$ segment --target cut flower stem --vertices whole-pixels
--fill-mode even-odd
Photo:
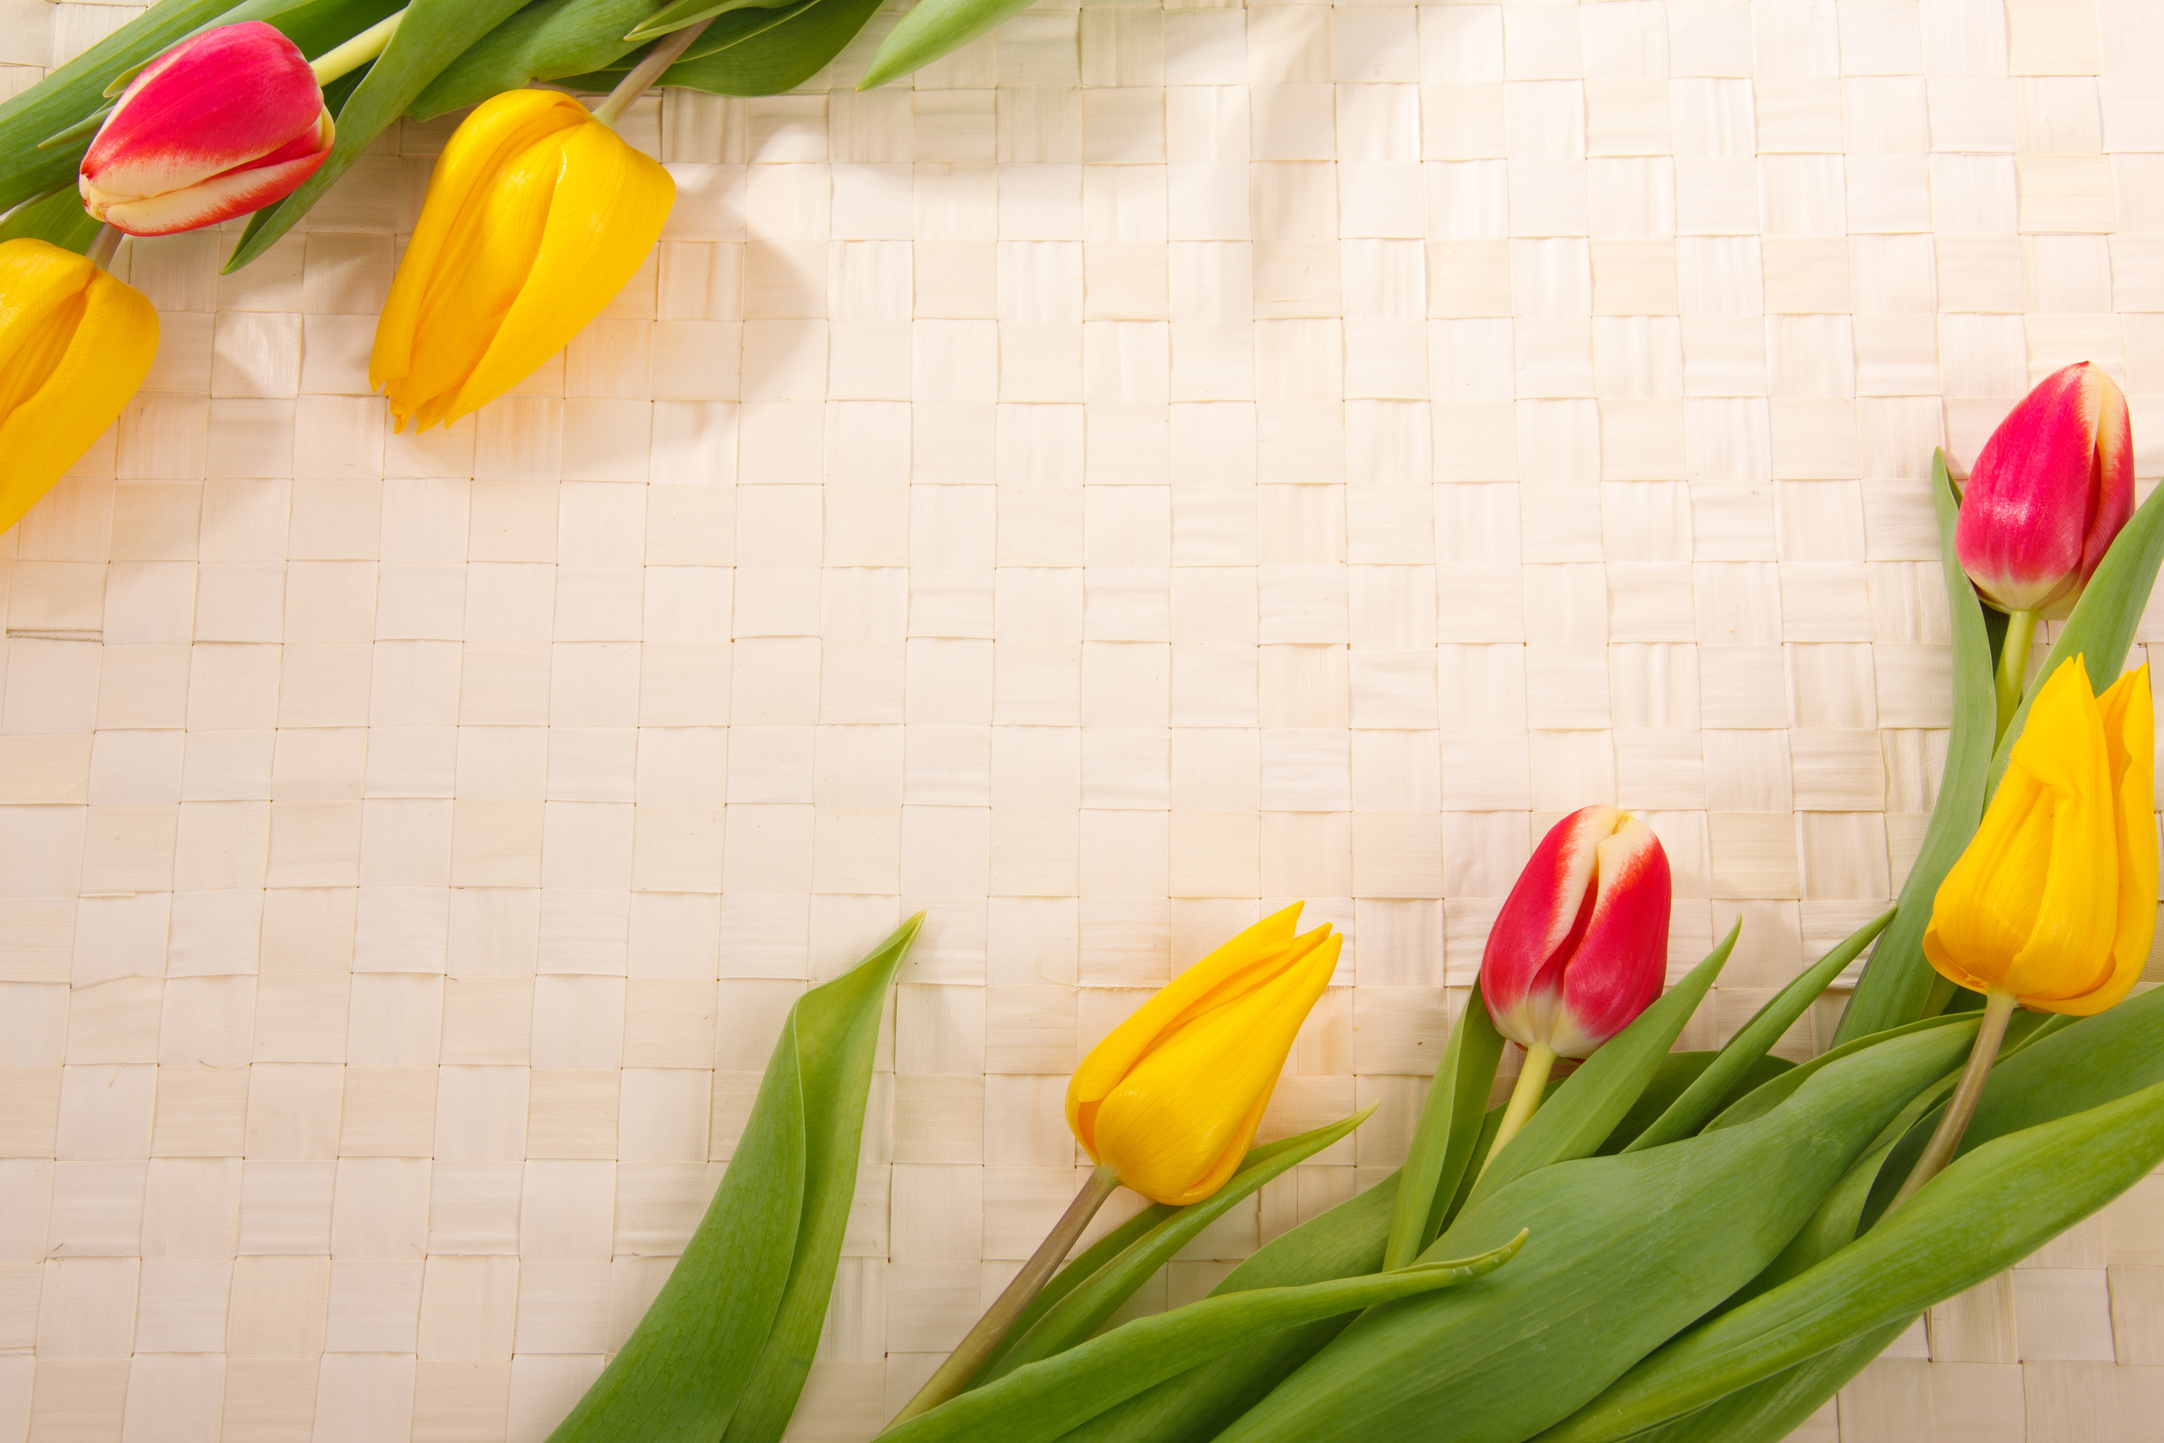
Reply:
[[[1529,1048],[1495,1138],[1482,1165],[1483,1173],[1539,1107],[1558,1054],[1546,1044],[1537,1043]]]
[[[2035,612],[2016,610],[2008,614],[2008,621],[1996,674],[1997,724],[1996,736],[2003,738],[2023,695],[2027,677],[2028,663],[2038,619]]]
[[[660,80],[663,74],[703,32],[711,22],[711,18],[672,32],[661,39],[592,111],[595,118],[613,129],[624,112]]]
[[[1982,1021],[1967,1063],[1931,1137],[1887,1210],[1898,1208],[1948,1165],[1962,1140],[2001,1047],[2017,999],[2010,993],[1993,989],[1987,996]]]
[[[1117,1174],[1109,1166],[1097,1164],[1071,1204],[1017,1275],[923,1387],[890,1422],[890,1427],[922,1414],[960,1394],[980,1370],[1016,1320],[1054,1274],[1093,1217],[1120,1184]]]

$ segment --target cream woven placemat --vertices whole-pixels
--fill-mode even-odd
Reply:
[[[165,324],[157,371],[113,435],[10,535],[0,752],[0,1440],[540,1440],[657,1289],[728,1152],[783,1009],[918,906],[932,918],[899,992],[828,1336],[792,1437],[866,1439],[1025,1254],[1077,1181],[1059,1096],[1079,1049],[1214,940],[1293,896],[1354,938],[1277,1094],[1276,1133],[1383,1104],[1363,1132],[1217,1227],[1141,1301],[1193,1298],[1250,1249],[1392,1167],[1493,912],[1540,827],[1595,798],[1646,811],[1675,861],[1677,966],[1740,915],[1744,944],[1691,1040],[1711,1044],[1813,954],[1884,905],[1917,843],[1943,753],[1948,664],[1925,471],[1942,437],[1962,462],[2034,375],[2091,357],[2127,386],[2144,447],[2164,436],[2164,7],[2153,0],[1886,0],[1215,8],[1054,4],[889,90],[849,89],[890,13],[803,94],[741,103],[675,93],[634,120],[682,192],[664,244],[617,305],[519,393],[447,432],[394,438],[364,381],[372,324],[445,124],[388,136],[296,233],[238,278],[216,274],[228,235],[134,244],[122,260]],[[1822,1443],[2135,1443],[2164,1417],[2164,1181],[2155,1180],[2025,1266],[1941,1308],[1798,1436]],[[6,0],[0,86],[21,88],[134,11]],[[1832,1004],[1785,1044],[1809,1052]]]

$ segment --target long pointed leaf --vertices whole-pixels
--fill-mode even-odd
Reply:
[[[1731,1393],[1704,1408],[1631,1436],[1631,1443],[1781,1443],[1859,1373],[1916,1320],[1906,1319],[1869,1332],[1804,1362]]]
[[[1474,1148],[1505,1042],[1488,1012],[1477,980],[1456,1022],[1428,1090],[1401,1177],[1385,1258],[1385,1267],[1402,1267],[1412,1262],[1440,1230],[1443,1221],[1436,1203],[1455,1196]]]
[[[1372,1109],[1289,1140],[1261,1162],[1243,1166],[1216,1194],[1201,1202],[1180,1209],[1069,1294],[979,1375],[988,1382],[1084,1342],[1144,1283],[1215,1220],[1276,1177],[1347,1136],[1372,1114]]]
[[[1718,1058],[1673,1105],[1625,1150],[1636,1151],[1692,1135],[1732,1096],[1753,1064],[1768,1052],[1844,968],[1887,927],[1896,914],[1891,909],[1859,929],[1769,1000],[1721,1050]]]
[[[1928,1018],[1846,1043],[1794,1067],[1737,1099],[1705,1125],[1702,1132],[1714,1132],[1757,1119],[1785,1100],[1820,1071],[1872,1047],[1920,1032],[1975,1023],[1975,1014],[1951,1014]]]
[[[1526,1237],[1523,1231],[1496,1247],[1467,1258],[1420,1263],[1406,1269],[1291,1287],[1250,1290],[1207,1298],[1171,1312],[1141,1319],[956,1398],[879,1436],[883,1443],[1052,1443],[1072,1425],[1250,1340],[1303,1324],[1462,1284],[1495,1271],[1517,1255]]]
[[[913,916],[851,971],[801,997],[785,1021],[742,1136],[704,1218],[656,1299],[623,1348],[551,1437],[551,1443],[710,1443],[717,1438],[776,1438],[797,1399],[825,1313],[854,1188],[865,1104],[886,994],[923,920]]]
[[[1873,1330],[1888,1327],[2005,1269],[2131,1187],[2164,1158],[2164,1082],[2100,1106],[1993,1140],[1953,1164],[1873,1230],[1817,1267],[1670,1343],[1565,1422],[1540,1436],[1540,1443],[1608,1443],[1699,1407]]]
[[[1030,5],[1034,0],[923,0],[892,30],[873,59],[858,89],[873,88],[923,66],[972,41]]]
[[[1937,800],[1922,843],[1901,890],[1896,919],[1881,938],[1842,1015],[1834,1037],[1836,1046],[1923,1018],[1935,975],[1924,958],[1920,947],[1936,891],[1975,831],[1983,813],[1996,727],[1996,692],[1983,608],[1956,555],[1953,537],[1959,510],[1943,451],[1935,452],[1932,490],[1936,509],[1943,578],[1952,626],[1953,694],[1948,751]]]
[[[1489,1162],[1470,1193],[1466,1206],[1468,1212],[1525,1174],[1558,1162],[1592,1155],[1643,1091],[1730,956],[1740,930],[1739,921],[1708,957],[1584,1063]]]
[[[77,190],[71,186],[38,200],[19,207],[0,223],[0,241],[26,237],[40,239],[78,254],[84,253],[102,226],[84,210]]]

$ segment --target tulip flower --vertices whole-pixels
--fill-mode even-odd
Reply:
[[[1672,894],[1671,874],[1665,852],[1649,827],[1626,812],[1598,803],[1573,812],[1554,825],[1535,849],[1490,930],[1479,975],[1484,1000],[1499,1032],[1526,1049],[1525,1063],[1490,1155],[1495,1156],[1535,1110],[1558,1057],[1584,1058],[1622,1030],[1661,994],[1664,979]]]
[[[0,243],[0,530],[13,525],[114,421],[145,378],[157,350],[159,328],[155,309],[141,292],[115,278],[88,259],[39,239],[17,238]]]
[[[152,236],[196,229],[260,209],[292,193],[323,163],[333,145],[334,127],[315,72],[296,46],[270,24],[251,21],[206,30],[175,45],[149,64],[128,85],[84,156],[78,177],[83,203],[93,217],[131,235]]]
[[[620,291],[648,255],[673,205],[675,185],[661,165],[631,147],[603,120],[560,92],[523,88],[498,95],[476,108],[451,137],[434,169],[415,231],[379,322],[370,363],[370,384],[386,392],[397,427],[446,425],[506,392],[566,344]]]
[[[1206,1199],[1230,1177],[1251,1143],[1298,1030],[1332,976],[1343,940],[1327,925],[1295,937],[1299,903],[1252,926],[1182,973],[1097,1045],[1072,1075],[1066,1101],[1067,1121],[1086,1152],[1131,1189],[1161,1203],[1182,1206]]]
[[[1296,936],[1299,903],[1251,926],[1181,973],[1095,1046],[1071,1077],[1065,1105],[1069,1126],[1097,1166],[1075,1200],[1023,1269],[895,1421],[923,1413],[961,1391],[1056,1269],[1099,1207],[1122,1184],[1161,1204],[1184,1206],[1209,1198],[1230,1179],[1249,1149],[1299,1029],[1324,990],[1336,966],[1343,940],[1327,925]]]
[[[2133,453],[2128,405],[2116,383],[2092,362],[2067,365],[2038,384],[2004,419],[1985,444],[1963,489],[1955,539],[1959,562],[1986,602],[2010,616],[1999,672],[2000,732],[2004,731],[2022,691],[2036,619],[2067,616],[2133,510]]]
[[[1985,996],[1984,1020],[1968,1067],[1898,1200],[1903,1200],[1953,1157],[2015,1006],[2076,1016],[2094,1015],[2122,1001],[2143,971],[2155,929],[2160,859],[2152,815],[2154,720],[2146,666],[2124,675],[2100,696],[2093,694],[2083,656],[2063,662],[2038,690],[2004,776],[1970,844],[1940,885],[1922,943],[1926,959],[1944,978]]]

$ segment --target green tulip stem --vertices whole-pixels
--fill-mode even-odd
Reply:
[[[2029,657],[2038,619],[2035,612],[2016,610],[2008,614],[2008,622],[1996,677],[1997,705],[1997,736],[2003,738],[2021,700],[2026,683]]]
[[[376,24],[344,41],[312,62],[311,67],[319,86],[326,85],[376,59],[389,44],[397,32],[407,11],[401,9]]]
[[[1482,1167],[1483,1173],[1515,1135],[1532,1116],[1542,1101],[1548,1080],[1559,1054],[1545,1043],[1535,1043],[1528,1049],[1499,1128]]]
[[[927,1412],[961,1393],[978,1374],[1016,1320],[1023,1313],[1066,1258],[1087,1225],[1120,1184],[1115,1170],[1101,1163],[1096,1166],[1071,1204],[1017,1275],[923,1387],[890,1422],[889,1428]]]
[[[614,129],[622,114],[649,89],[656,85],[668,69],[712,22],[710,18],[671,32],[658,41],[599,104],[593,107],[594,118]]]
[[[100,268],[109,271],[123,233],[116,227],[110,224],[102,224],[96,233],[84,253],[87,259]]]
[[[2017,1001],[2013,994],[1993,989],[1987,996],[1981,1025],[1962,1075],[1930,1139],[1890,1205],[1888,1213],[1902,1205],[1952,1161],[1972,1117],[1999,1051]]]

